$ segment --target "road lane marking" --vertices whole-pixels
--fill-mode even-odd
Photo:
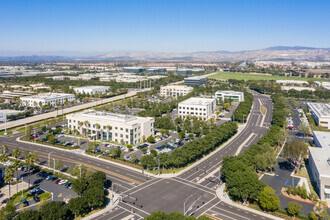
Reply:
[[[235,155],[238,155],[242,149],[245,144],[250,140],[248,139],[251,139],[254,134],[253,131],[248,138],[241,144],[237,150]]]

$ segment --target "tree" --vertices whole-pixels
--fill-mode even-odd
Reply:
[[[73,170],[71,165],[70,165],[67,170],[66,173],[67,171],[67,173],[72,175],[73,174]]]
[[[3,144],[2,147],[1,152],[2,154],[6,154],[8,152],[8,148],[7,145]]]
[[[147,142],[152,143],[156,142],[155,141],[155,138],[153,136],[149,136],[147,139]]]
[[[15,220],[39,220],[40,218],[39,212],[36,210],[25,210],[25,211],[18,214],[15,218]]]
[[[294,141],[290,143],[285,145],[284,148],[284,158],[288,159],[289,161],[293,161],[293,165],[298,167],[301,161],[307,154],[308,150],[308,146],[306,143],[298,141]]]
[[[61,170],[63,168],[63,164],[61,159],[57,159],[55,162],[55,169],[57,170]]]
[[[16,207],[13,203],[9,201],[10,202],[7,202],[6,206],[2,207],[0,210],[0,218],[1,220],[5,220],[12,219],[16,213]]]
[[[153,156],[156,156],[157,155],[157,151],[155,149],[151,149],[150,152]]]
[[[154,159],[154,155],[150,154],[151,155],[146,155],[142,157],[140,161],[141,161],[141,165],[142,165],[144,169],[154,167],[156,166],[156,163]]]
[[[228,110],[230,107],[230,103],[224,103],[223,108]]]
[[[193,130],[192,129],[191,123],[189,119],[186,119],[183,124],[183,129],[185,132],[189,133]]]
[[[136,164],[138,159],[137,160],[137,156],[135,152],[133,155],[132,153],[132,157],[131,161],[135,164]]]
[[[142,141],[145,142],[146,140],[146,138],[144,134],[142,137]]]
[[[90,210],[90,209],[87,202],[85,197],[77,197],[70,200],[68,204],[68,208],[74,213],[75,217],[80,216],[85,216]]]
[[[26,129],[25,134],[26,138],[29,139],[30,139],[32,132],[32,126],[28,126]]]
[[[20,152],[18,147],[16,147],[13,151],[12,156],[15,158],[16,162],[19,156],[20,156],[21,152]]]
[[[183,131],[181,131],[181,133],[180,131],[178,135],[179,139],[181,139],[185,138],[186,133]]]
[[[296,202],[288,202],[287,205],[288,206],[287,209],[287,213],[291,216],[295,216],[299,214],[301,210],[302,207],[303,206]]]
[[[270,211],[274,211],[278,209],[280,205],[280,203],[279,199],[277,195],[275,195],[275,190],[268,186],[266,186],[260,194],[258,198],[259,205],[263,210]]]
[[[58,219],[67,220],[72,219],[72,214],[68,207],[63,205],[63,203],[59,201],[51,201],[53,202],[48,202],[41,206],[40,211],[39,211],[41,219]]]
[[[14,172],[13,167],[8,167],[6,170],[5,176],[4,178],[4,182],[8,184],[9,184],[9,197],[11,197],[11,183],[13,180],[14,176]]]
[[[102,206],[104,202],[104,189],[99,187],[94,187],[87,190],[83,193],[83,197],[85,197],[88,204],[91,209],[97,208]]]
[[[32,160],[35,164],[36,163],[40,161],[40,159],[38,154],[35,150],[32,155]]]
[[[97,171],[95,172],[91,175],[90,182],[93,181],[97,181],[104,185],[105,184],[107,180],[106,178],[106,174],[104,172],[100,171]]]
[[[300,123],[300,125],[298,127],[298,131],[303,134],[304,134],[304,137],[305,135],[310,133],[310,131],[309,127],[307,123]]]
[[[72,183],[72,187],[73,191],[74,191],[78,194],[81,195],[83,192],[87,187],[87,180],[84,178],[77,178],[79,179],[75,179]]]

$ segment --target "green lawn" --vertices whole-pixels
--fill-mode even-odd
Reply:
[[[227,79],[246,80],[297,80],[316,81],[324,81],[324,79],[317,78],[313,78],[293,77],[279,76],[265,75],[261,75],[242,73],[222,72],[220,72],[213,75],[209,76],[209,78],[214,79],[222,79],[229,80]]]

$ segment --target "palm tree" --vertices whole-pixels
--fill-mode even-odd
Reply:
[[[24,154],[25,162],[26,163],[28,167],[28,171],[30,172],[30,167],[33,162],[33,158],[31,153],[29,151],[25,151],[25,156]],[[30,187],[30,180],[29,182],[29,189]]]
[[[14,176],[14,172],[13,167],[8,167],[6,170],[5,176],[4,178],[4,182],[9,184],[9,197],[11,197],[11,190],[10,185],[11,187],[11,183],[13,180]]]
[[[8,160],[8,155],[4,154],[1,154],[0,157],[0,162],[4,163],[5,162]]]
[[[97,139],[100,128],[101,127],[100,124],[96,123],[95,126],[97,130],[95,138],[95,141]]]
[[[106,126],[108,134],[107,133],[107,138],[109,141],[109,135],[110,131],[112,128],[112,126],[108,125]]]
[[[18,161],[18,158],[20,155],[21,154],[18,147],[15,147],[17,148],[13,150],[12,156],[15,158],[15,162],[13,167],[15,168],[16,173],[16,177],[17,183],[18,181],[18,173],[17,171],[21,164],[20,165],[20,161]],[[18,191],[18,183],[16,185],[17,185],[17,193]]]
[[[1,153],[6,154],[8,152],[8,148],[4,143],[2,146],[2,149]]]
[[[82,131],[83,131],[82,125],[83,127],[84,123],[85,122],[79,122],[78,124],[80,131],[81,129],[81,134],[83,134],[84,135]]]

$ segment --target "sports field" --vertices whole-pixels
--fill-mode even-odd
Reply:
[[[209,78],[218,79],[222,79],[227,80],[227,79],[246,80],[297,80],[316,81],[324,81],[324,79],[316,78],[295,77],[280,76],[264,75],[251,74],[243,73],[221,72],[220,72],[213,75],[209,76]]]

